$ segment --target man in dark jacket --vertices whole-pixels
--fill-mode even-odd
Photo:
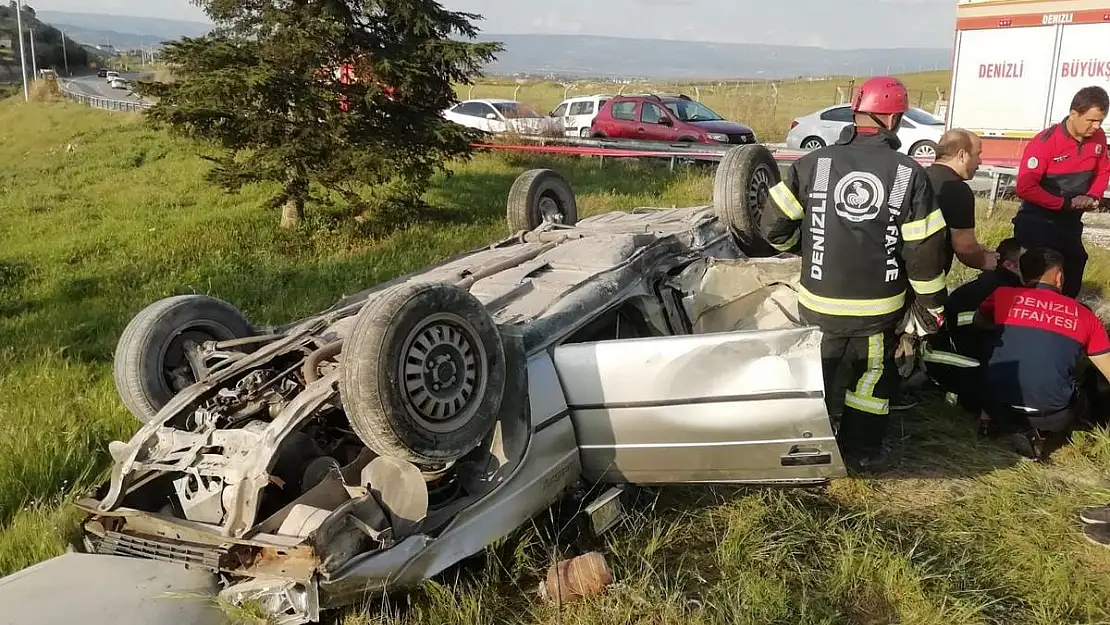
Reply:
[[[909,102],[905,86],[894,77],[875,77],[864,82],[853,98],[854,124],[846,128],[837,143],[806,154],[791,165],[782,181],[770,190],[772,201],[763,213],[761,226],[765,239],[779,251],[799,250],[803,258],[799,295],[800,315],[824,332],[822,352],[826,397],[833,397],[837,370],[843,361],[850,369],[853,382],[844,395],[844,411],[837,438],[847,461],[856,467],[880,467],[888,460],[883,441],[888,424],[890,395],[899,378],[894,356],[909,289],[913,291],[923,315],[911,318],[910,331],[921,336],[935,332],[947,292],[945,278],[945,220],[935,201],[929,178],[920,164],[895,150],[901,145],[896,133]]]
[[[976,312],[983,301],[1000,286],[1020,286],[1022,282],[1019,263],[1023,249],[1015,238],[1007,238],[997,246],[998,263],[994,270],[981,273],[977,278],[958,287],[949,294],[945,307],[944,319],[938,333],[928,338],[922,360],[925,371],[945,392],[948,403],[957,403],[973,414],[978,414],[980,410],[982,364],[988,357],[988,332],[972,323]]]

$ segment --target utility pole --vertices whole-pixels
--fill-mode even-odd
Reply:
[[[34,28],[29,29],[30,39],[30,44],[33,70],[32,75],[32,80],[37,80],[38,73],[37,66],[37,62],[34,43]]]
[[[22,22],[21,16],[22,12],[21,0],[17,0],[17,29],[19,33],[19,40],[21,64],[21,71],[23,79],[24,92],[25,96],[25,101],[29,101],[29,91],[26,72],[26,61],[24,48]]]
[[[67,41],[66,37],[65,30],[62,30],[62,48],[66,75],[69,76],[70,74],[68,63],[67,46]]]

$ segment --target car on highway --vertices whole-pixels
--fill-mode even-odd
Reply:
[[[586,96],[576,96],[563,101],[548,115],[558,122],[565,136],[580,137],[586,138],[591,136],[592,121],[603,106],[613,96],[606,94],[595,94]]]
[[[643,95],[621,95],[609,100],[601,109],[592,122],[591,137],[602,138],[678,142],[692,142],[718,144],[752,144],[757,142],[755,133],[749,126],[727,120],[705,105],[682,94],[672,95],[647,94]]]
[[[854,118],[850,106],[844,104],[826,107],[807,115],[796,118],[792,122],[785,141],[787,148],[811,150],[834,143],[839,137],[844,128],[850,125]],[[915,158],[927,159],[935,157],[937,144],[945,129],[945,121],[920,108],[910,108],[905,114],[897,134],[902,144],[898,150]]]
[[[520,134],[537,135],[560,135],[559,125],[551,118],[541,114],[522,102],[506,99],[472,99],[460,102],[442,112],[443,118],[458,124],[495,134],[511,132]]]
[[[97,77],[104,78],[106,78],[108,72],[107,68],[101,68],[97,69]]]
[[[114,80],[118,79],[120,77],[118,72],[114,71],[107,71],[105,75],[106,82],[110,83]]]
[[[111,88],[116,89],[130,89],[130,82],[125,79],[117,77],[111,80],[109,84]]]
[[[617,526],[637,485],[727,483],[811,486],[846,474],[824,401],[819,331],[800,322],[797,309],[799,258],[746,255],[743,231],[767,200],[766,180],[753,174],[775,163],[765,146],[738,146],[721,162],[712,206],[610,212],[579,220],[574,190],[559,173],[546,169],[525,171],[511,186],[506,207],[508,238],[341,299],[328,309],[279,326],[257,326],[232,304],[206,295],[177,295],[154,302],[136,313],[119,338],[113,369],[117,392],[140,426],[130,439],[108,445],[112,464],[107,482],[75,503],[84,512],[78,553],[9,577],[0,592],[23,623],[78,623],[110,603],[139,622],[161,622],[152,612],[169,608],[149,596],[152,583],[174,594],[187,566],[193,573],[188,589],[206,585],[232,605],[251,602],[285,625],[317,621],[326,609],[355,604],[366,596],[415,585],[500,540],[558,502],[570,502],[579,523],[597,535]],[[20,601],[52,587],[55,601]],[[143,573],[136,560],[179,573]],[[212,623],[181,611],[174,622]],[[80,593],[84,601],[58,601],[63,592]]]

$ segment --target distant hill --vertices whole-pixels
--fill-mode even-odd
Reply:
[[[690,42],[573,35],[515,34],[489,34],[480,35],[479,40],[504,42],[506,49],[486,71],[497,74],[554,75],[572,77],[634,77],[679,79],[780,78],[802,76],[854,75],[883,72],[897,73],[950,67],[952,50],[945,48],[914,48],[835,50],[804,46]],[[117,49],[154,45],[163,41],[203,35],[212,26],[199,22],[47,11],[40,11],[39,18],[65,30],[70,38],[83,43],[102,45],[109,42]]]
[[[184,36],[194,37],[203,35],[211,28],[211,24],[177,20],[51,11],[38,11],[38,18],[66,31],[68,37],[80,42],[92,45],[103,45],[109,42],[116,48],[136,48],[144,45],[149,46],[168,40],[174,40]]]
[[[492,74],[528,74],[594,77],[636,77],[682,79],[705,78],[780,78],[802,76],[852,75],[888,72],[894,73],[945,68],[951,65],[951,50],[946,48],[914,48],[835,50],[803,46],[690,42],[573,35],[513,35],[481,34],[480,40],[502,42],[506,49],[489,69]]]

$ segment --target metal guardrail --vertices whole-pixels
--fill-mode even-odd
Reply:
[[[149,102],[140,101],[118,100],[96,96],[92,96],[70,90],[60,81],[58,81],[59,90],[64,97],[97,109],[119,111],[127,111],[131,112],[144,110],[151,107],[153,104]]]

